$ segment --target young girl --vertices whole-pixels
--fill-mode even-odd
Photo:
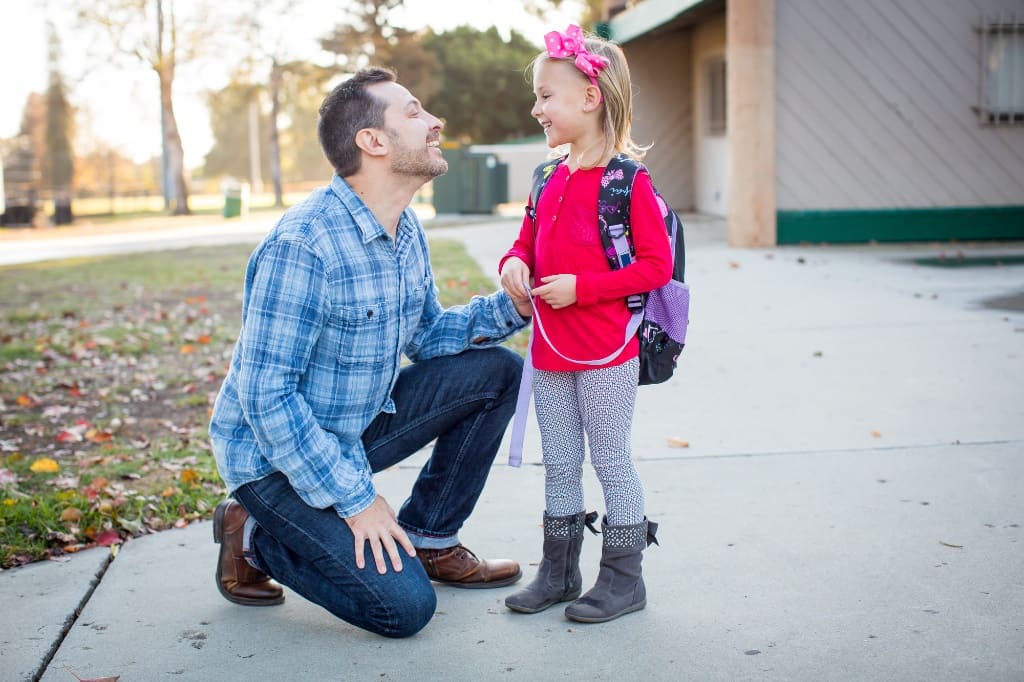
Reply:
[[[543,127],[549,148],[567,147],[567,155],[557,164],[537,202],[534,219],[525,218],[518,239],[500,263],[501,285],[515,299],[533,298],[537,333],[532,340],[535,406],[541,433],[545,481],[545,501],[543,558],[534,581],[505,600],[508,609],[533,614],[559,602],[576,600],[565,609],[566,617],[580,622],[603,622],[645,607],[646,595],[640,567],[643,550],[653,541],[657,525],[645,517],[643,489],[631,456],[631,425],[639,372],[638,341],[635,337],[619,352],[631,314],[625,304],[626,296],[653,290],[671,279],[672,257],[662,213],[647,173],[638,173],[631,193],[630,220],[636,260],[626,267],[612,271],[603,250],[598,225],[598,196],[606,164],[619,152],[638,159],[646,152],[631,139],[631,85],[627,63],[619,46],[584,34],[573,25],[565,33],[551,32],[545,37],[547,49],[532,63],[536,102],[531,113]],[[604,494],[603,547],[597,584],[582,597],[579,564],[583,525],[596,519],[585,512],[582,481],[585,439]],[[611,357],[597,367],[586,362]]]

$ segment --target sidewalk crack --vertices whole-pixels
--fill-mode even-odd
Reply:
[[[75,625],[96,589],[99,585],[116,556],[116,551],[111,551],[90,582],[87,590],[80,601],[65,620],[58,636],[44,657],[37,670],[30,679],[34,682],[38,682],[47,671],[51,662],[67,637],[71,629]]]

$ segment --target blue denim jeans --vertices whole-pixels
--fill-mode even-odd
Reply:
[[[395,414],[380,414],[365,431],[362,439],[372,470],[376,473],[401,461],[436,438],[434,449],[397,516],[416,546],[444,547],[457,543],[457,532],[475,507],[515,406],[523,361],[503,346],[420,362],[403,368],[392,395],[397,408]],[[404,560],[402,571],[378,575],[371,556],[366,552],[366,569],[355,565],[354,538],[346,522],[331,508],[316,510],[301,500],[281,473],[239,487],[233,494],[258,524],[251,538],[251,554],[261,569],[283,584],[347,622],[386,637],[412,636],[430,621],[437,603],[434,589],[418,560]]]

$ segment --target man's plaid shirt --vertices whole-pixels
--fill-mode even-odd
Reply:
[[[405,209],[393,241],[345,181],[336,175],[330,186],[315,191],[304,202],[290,209],[251,255],[245,278],[241,329],[228,372],[213,410],[210,433],[218,468],[229,490],[280,470],[303,500],[315,508],[334,507],[343,518],[368,508],[376,495],[360,435],[379,413],[396,410],[390,397],[404,353],[412,362],[498,344],[526,325],[505,293],[473,297],[469,304],[442,309],[437,298],[425,234],[413,210]]]

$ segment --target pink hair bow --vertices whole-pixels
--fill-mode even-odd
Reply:
[[[545,35],[548,56],[554,58],[576,57],[574,63],[577,68],[588,77],[593,85],[597,86],[597,77],[600,71],[609,66],[609,60],[602,56],[591,53],[586,49],[582,31],[578,25],[570,25],[565,32],[551,31]]]

